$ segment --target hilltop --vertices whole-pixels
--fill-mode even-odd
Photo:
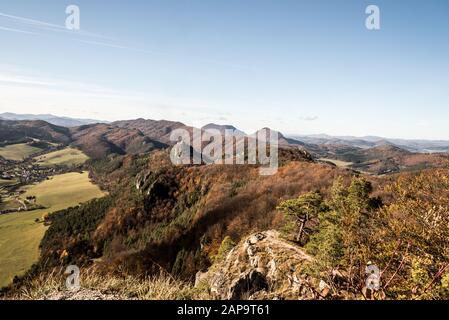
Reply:
[[[161,121],[153,120],[138,119],[134,120],[118,121],[112,123],[112,125],[122,128],[129,129],[134,129],[138,130],[150,138],[160,141],[167,144],[174,144],[170,139],[170,135],[173,130],[180,129],[185,129],[191,132],[191,127],[188,126],[180,122],[176,122],[164,120],[159,120]]]
[[[71,140],[69,128],[53,125],[47,122],[39,120],[31,121],[16,121],[0,120],[0,141],[4,144],[10,144],[23,142],[32,139],[44,140],[49,142],[60,143],[69,143]]]
[[[120,155],[144,153],[157,149],[161,149],[168,146],[163,143],[152,139],[145,135],[140,131],[136,129],[125,129],[106,124],[93,124],[72,128],[70,132],[73,145],[79,148],[92,158],[97,159],[101,159],[112,154]]]
[[[224,135],[226,131],[230,131],[231,132],[235,135],[246,135],[244,132],[236,128],[235,126],[231,125],[221,125],[213,123],[209,123],[201,128],[203,130],[207,130],[212,129],[220,131],[223,135]]]

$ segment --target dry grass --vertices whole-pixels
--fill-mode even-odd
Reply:
[[[171,276],[165,273],[155,276],[144,278],[140,278],[132,276],[123,276],[101,275],[93,269],[81,270],[80,281],[81,290],[92,291],[98,292],[113,299],[128,300],[199,300],[211,299],[206,290],[202,290],[195,288],[189,283],[175,279]],[[0,296],[0,300],[34,300],[51,299],[67,292],[65,285],[66,274],[64,276],[64,269],[54,269],[50,274],[41,274],[20,287],[12,289],[3,296]]]

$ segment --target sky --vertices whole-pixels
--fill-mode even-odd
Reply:
[[[263,127],[269,127],[287,134],[375,135],[394,138],[449,139],[449,18],[449,1],[445,0],[269,0],[39,0],[0,0],[0,112],[31,113],[51,113],[55,115],[106,120],[145,118],[181,121],[189,125],[200,126],[210,123],[231,124],[246,132],[253,132]],[[380,10],[380,30],[368,30],[365,26],[367,5],[377,5]],[[65,29],[66,9],[71,4],[80,8],[80,30]]]

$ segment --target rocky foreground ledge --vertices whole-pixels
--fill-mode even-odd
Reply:
[[[324,298],[329,292],[329,288],[324,282],[313,279],[302,272],[303,267],[313,259],[300,248],[281,238],[277,231],[266,231],[249,236],[230,251],[224,260],[211,267],[207,273],[198,272],[196,279],[196,287],[209,286],[213,298],[226,300],[241,299],[295,299],[312,300]]]

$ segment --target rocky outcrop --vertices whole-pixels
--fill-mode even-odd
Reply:
[[[306,275],[303,271],[304,266],[313,259],[300,248],[280,238],[279,233],[275,231],[267,231],[252,235],[244,240],[230,251],[224,260],[213,265],[206,274],[197,274],[196,286],[208,286],[212,295],[216,298],[229,300],[240,299],[296,299],[307,300],[323,298],[322,294],[328,291],[326,285]]]

